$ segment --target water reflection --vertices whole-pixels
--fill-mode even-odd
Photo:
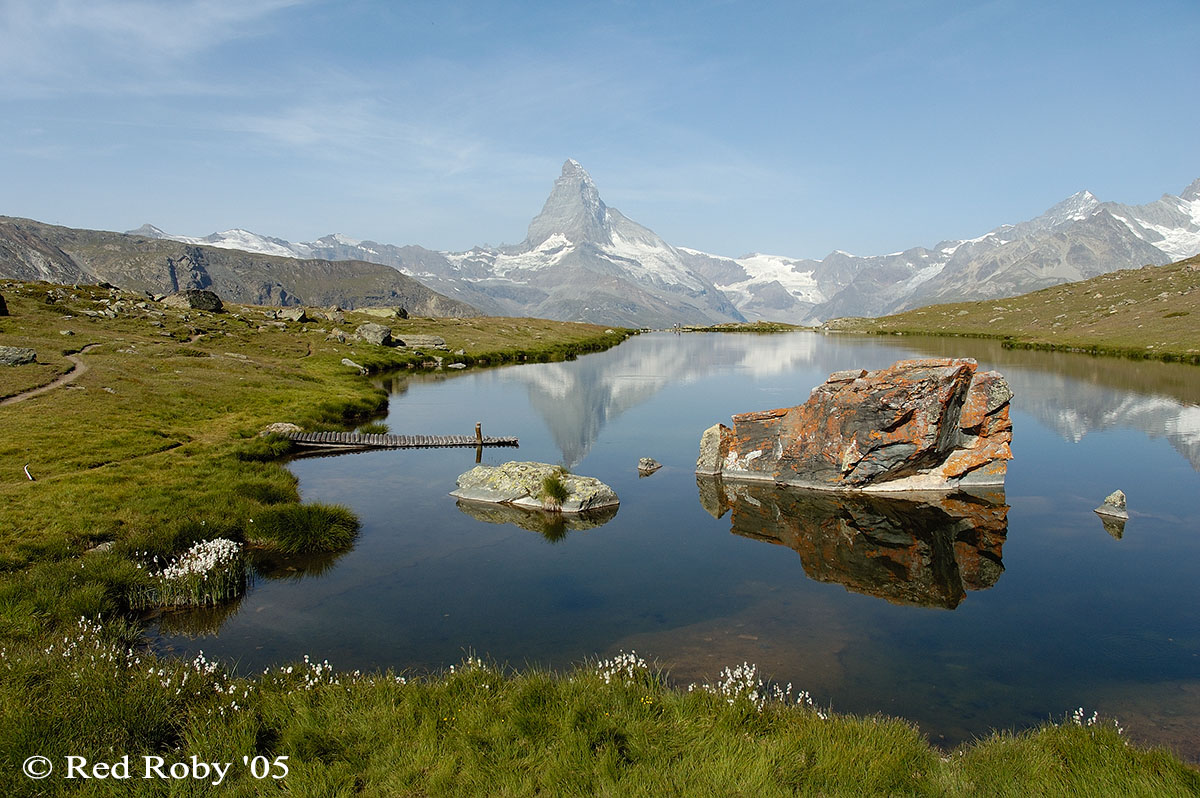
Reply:
[[[622,346],[575,361],[545,364],[535,368],[521,368],[505,375],[527,386],[531,405],[543,418],[568,467],[574,467],[588,454],[606,424],[626,411],[647,401],[669,385],[687,384],[719,371],[737,371],[757,376],[783,373],[813,360],[819,342],[815,335],[659,335],[640,336],[636,346]]]
[[[604,525],[616,515],[619,506],[612,506],[576,513],[567,514],[537,509],[459,499],[455,504],[461,512],[483,522],[497,524],[510,524],[529,531],[537,532],[553,544],[563,540],[569,532],[590,529]]]
[[[967,590],[983,590],[995,584],[1003,570],[1001,551],[1007,531],[1007,510],[1003,490],[961,492],[948,496],[899,497],[805,490],[762,483],[725,482],[718,477],[697,476],[701,505],[717,519],[732,509],[731,533],[788,547],[799,553],[805,573],[815,581],[840,583],[851,591],[879,597],[893,603],[953,609],[965,598]]]
[[[1003,373],[1015,394],[1014,406],[1031,414],[1067,440],[1078,443],[1090,433],[1119,428],[1136,429],[1151,438],[1164,438],[1200,472],[1200,382],[1200,369],[1152,361],[1135,361],[1109,357],[1091,357],[1074,353],[1050,353],[1018,349],[1005,349],[1001,342],[904,337],[904,345],[930,355],[974,357]]]

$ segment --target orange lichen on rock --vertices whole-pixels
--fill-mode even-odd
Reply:
[[[727,478],[766,481],[817,488],[888,491],[953,489],[961,485],[1003,485],[1012,431],[1008,410],[1012,393],[1003,377],[995,372],[978,372],[978,364],[972,359],[920,359],[900,361],[887,368],[869,372],[860,370],[835,372],[800,406],[734,415],[732,428],[718,425],[706,431],[696,472],[722,475]]]

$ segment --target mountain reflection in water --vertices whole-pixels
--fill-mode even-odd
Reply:
[[[855,592],[880,597],[891,603],[953,609],[965,598],[967,590],[982,590],[994,585],[1002,572],[1001,551],[1007,531],[1007,511],[1003,490],[960,492],[948,496],[907,494],[903,497],[816,491],[764,483],[727,482],[718,477],[697,476],[701,506],[718,519],[731,509],[731,533],[788,547],[799,553],[805,573],[816,581],[838,583]]]

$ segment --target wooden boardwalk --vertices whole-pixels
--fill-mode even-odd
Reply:
[[[290,433],[286,436],[299,446],[318,448],[355,448],[359,449],[380,448],[394,448],[487,447],[518,447],[518,439],[514,437],[500,437],[465,435],[426,436],[419,435],[364,434],[349,432],[317,432],[315,433]]]

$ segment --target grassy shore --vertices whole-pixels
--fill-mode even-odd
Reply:
[[[836,332],[1000,338],[1013,347],[1059,350],[1200,364],[1200,255],[1174,264],[1113,272],[1081,282],[1059,285],[1023,295],[995,300],[943,304],[878,318],[848,318],[831,320],[823,328]]]
[[[66,755],[104,762],[156,754],[169,764],[191,758],[235,763],[222,787],[174,786],[179,793],[248,795],[279,792],[278,783],[255,779],[241,757],[288,757],[287,791],[300,795],[547,794],[1105,794],[1186,795],[1200,791],[1200,775],[1168,753],[1132,748],[1109,723],[1053,724],[1019,736],[1000,735],[949,753],[933,749],[917,730],[902,721],[829,715],[794,695],[775,694],[745,671],[691,692],[669,688],[660,674],[633,659],[584,664],[571,674],[517,673],[471,660],[452,672],[419,678],[389,673],[344,674],[317,663],[294,663],[256,678],[233,678],[213,664],[156,659],[143,650],[134,608],[163,593],[150,573],[160,564],[221,539],[275,556],[352,546],[357,524],[342,509],[298,505],[295,479],[279,461],[288,445],[256,434],[270,422],[288,421],[310,429],[351,427],[381,416],[388,397],[342,358],[373,369],[436,367],[437,362],[492,363],[562,358],[616,344],[628,331],[527,319],[395,320],[397,333],[441,335],[449,351],[424,353],[329,340],[335,328],[347,333],[370,316],[296,323],[267,319],[262,309],[233,307],[219,314],[175,310],[109,290],[0,283],[11,317],[0,317],[0,345],[33,347],[42,366],[4,367],[0,391],[5,397],[52,381],[73,369],[66,354],[84,351],[75,381],[0,410],[0,782],[7,795],[167,794],[173,785],[156,780],[82,782],[61,777]],[[20,764],[31,755],[48,756],[60,771],[42,782],[23,777]],[[259,533],[251,519],[271,519]]]

